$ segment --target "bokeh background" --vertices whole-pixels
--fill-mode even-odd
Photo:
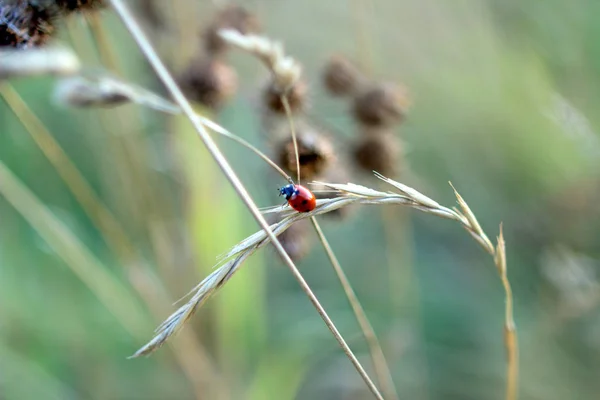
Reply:
[[[113,109],[70,110],[52,100],[53,78],[9,81],[44,127],[27,116],[33,136],[3,101],[0,110],[0,399],[367,399],[370,395],[300,288],[270,246],[257,252],[225,287],[202,308],[171,343],[147,359],[125,359],[152,337],[153,329],[175,309],[172,304],[212,270],[217,256],[259,229],[184,118],[166,116],[131,105]],[[335,52],[353,58],[371,78],[401,83],[409,88],[412,106],[405,122],[393,132],[404,149],[397,178],[445,205],[455,205],[450,180],[467,201],[490,237],[496,237],[501,221],[507,244],[509,277],[513,287],[521,356],[520,393],[522,399],[597,399],[600,392],[599,244],[600,222],[600,145],[598,135],[600,96],[600,2],[592,0],[559,1],[429,0],[278,1],[254,0],[242,4],[258,16],[264,33],[283,42],[287,52],[301,63],[310,88],[311,116],[328,127],[348,181],[380,188],[372,177],[359,171],[345,155],[358,134],[349,114],[348,102],[328,97],[319,78],[325,60]],[[505,391],[505,357],[502,335],[504,294],[492,261],[458,224],[411,210],[366,206],[354,209],[342,219],[322,218],[323,227],[382,343],[401,399],[502,399]],[[170,2],[138,2],[140,19],[172,69],[180,72],[199,49],[199,33],[224,2],[177,0]],[[236,95],[214,118],[227,128],[268,152],[270,144],[262,131],[258,90],[269,74],[249,55],[233,52],[227,58],[240,76]],[[366,345],[342,290],[312,230],[305,231],[313,245],[298,266],[352,347],[371,372]],[[122,77],[146,87],[163,90],[114,13],[106,9],[99,14]],[[260,206],[280,204],[276,189],[285,183],[247,150],[218,137],[217,141]],[[59,39],[71,45],[90,68],[102,65],[86,19],[76,15],[61,25]],[[86,180],[73,178],[75,167]],[[56,144],[72,164],[65,164]]]

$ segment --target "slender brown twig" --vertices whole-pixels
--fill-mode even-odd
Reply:
[[[128,9],[122,0],[110,0],[113,7],[119,16],[160,79],[192,124],[209,152],[233,187],[271,241],[314,306],[352,363],[376,398],[383,399],[377,388],[347,344],[289,256],[270,228],[260,211],[228,162],[195,113],[191,105],[182,92]]]

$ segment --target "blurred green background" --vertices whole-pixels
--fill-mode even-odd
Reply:
[[[37,78],[10,82],[48,131],[31,135],[3,101],[0,106],[0,399],[367,399],[370,395],[290,273],[270,246],[258,252],[167,346],[146,359],[125,359],[152,337],[153,329],[175,309],[171,305],[211,271],[218,255],[259,229],[184,119],[168,118],[134,106],[73,111],[52,102],[53,79]],[[258,16],[266,34],[283,42],[287,52],[301,62],[310,85],[312,115],[335,129],[334,143],[341,157],[357,133],[348,115],[348,102],[330,99],[320,85],[320,71],[329,54],[342,53],[358,61],[373,78],[401,82],[409,88],[413,104],[408,119],[396,132],[404,146],[401,181],[449,207],[456,203],[448,181],[452,181],[493,239],[503,223],[520,343],[520,394],[522,399],[598,399],[600,391],[599,239],[600,229],[600,143],[596,128],[600,123],[600,2],[593,0],[479,0],[280,1],[254,0],[243,4]],[[363,206],[342,220],[322,218],[324,229],[380,339],[401,399],[502,399],[505,391],[505,357],[502,335],[504,295],[492,261],[458,224],[409,210]],[[165,26],[146,21],[146,28],[171,67],[178,72],[199,48],[198,34],[221,2],[178,0],[157,4],[158,18]],[[353,349],[372,372],[365,342],[321,246],[309,229],[313,242],[310,254],[298,263],[301,271]],[[270,149],[261,132],[257,90],[268,76],[263,67],[249,56],[235,51],[227,58],[239,72],[239,89],[234,99],[215,118],[219,123],[263,149]],[[229,141],[216,139],[260,206],[279,205],[276,188],[284,184],[257,157]],[[100,14],[124,78],[160,90],[159,84],[115,15],[107,9]],[[60,39],[71,43],[88,66],[99,66],[98,52],[84,19],[74,16],[61,28]],[[347,163],[348,180],[374,187],[380,184]]]

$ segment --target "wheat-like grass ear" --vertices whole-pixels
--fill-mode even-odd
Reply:
[[[302,288],[346,354],[373,394],[378,399],[383,399],[377,388],[368,375],[328,315],[271,229],[242,183],[195,113],[191,105],[182,92],[143,32],[135,19],[122,0],[110,0],[110,2],[146,58],[176,102],[190,121],[209,152],[216,162],[243,202],[264,231]]]

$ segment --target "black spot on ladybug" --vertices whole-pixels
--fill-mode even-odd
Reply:
[[[305,200],[302,201],[302,204],[305,205],[309,202],[305,199]]]

